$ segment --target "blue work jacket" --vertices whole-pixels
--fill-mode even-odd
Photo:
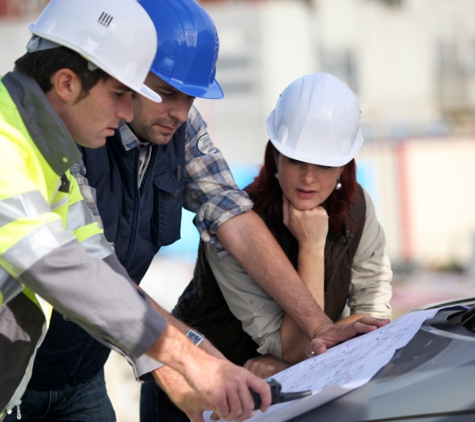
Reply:
[[[98,149],[81,149],[89,183],[96,191],[97,206],[104,224],[104,230],[107,240],[113,243],[119,260],[135,282],[140,283],[160,247],[171,244],[180,238],[180,229],[185,183],[183,176],[185,161],[185,134],[186,124],[183,124],[167,145],[152,147],[151,159],[139,189],[137,181],[139,161],[139,147],[127,151],[121,141],[119,132],[107,140],[106,146]],[[98,374],[102,369],[109,355],[110,350],[95,340],[77,325],[66,320],[58,312],[53,312],[50,328],[36,358],[32,378],[27,388],[42,389],[56,389],[85,382]]]

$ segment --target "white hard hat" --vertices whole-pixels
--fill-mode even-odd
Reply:
[[[267,128],[270,140],[277,150],[284,155],[299,161],[320,165],[335,167],[343,166],[353,159],[363,142],[360,126],[360,109],[355,95],[346,84],[334,76],[324,73],[316,73],[301,77],[290,84],[281,95],[275,108],[266,120]]]
[[[157,45],[156,31],[152,20],[141,6],[134,0],[51,0],[37,20],[28,27],[31,32],[38,37],[50,41],[49,46],[39,48],[40,42],[32,43],[28,46],[28,51],[34,51],[44,48],[50,48],[56,45],[67,47],[75,51],[114,78],[133,90],[156,102],[161,102],[161,97],[143,84],[155,56]]]

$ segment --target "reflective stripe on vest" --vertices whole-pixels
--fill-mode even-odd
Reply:
[[[107,241],[99,227],[96,219],[87,206],[81,195],[81,200],[69,206],[67,217],[66,230],[73,232],[75,236],[85,248],[90,256],[98,259],[102,259],[114,253],[112,246]]]
[[[48,205],[45,201],[40,192],[35,190],[35,191],[26,192],[22,194],[0,200],[0,228],[22,217],[34,218],[44,213],[49,211]]]
[[[6,250],[0,250],[0,265],[10,273],[13,277],[18,277],[24,272],[49,253],[74,239],[73,234],[64,231],[61,220],[53,221],[38,227],[36,224],[33,225],[35,230],[31,233],[27,233],[27,229],[31,227],[26,223],[22,225],[22,220],[17,220],[14,225],[13,223],[2,229],[7,229],[12,225],[11,230],[15,232],[15,237],[20,239]],[[10,234],[0,229],[0,233],[2,240]],[[3,243],[0,247],[3,249]]]

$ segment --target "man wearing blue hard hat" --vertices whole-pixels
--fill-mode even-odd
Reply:
[[[158,50],[145,84],[162,97],[160,104],[134,96],[134,120],[129,123],[121,122],[119,128],[103,148],[96,150],[82,148],[83,158],[74,170],[83,194],[91,209],[99,212],[107,239],[114,244],[116,254],[132,279],[139,284],[160,246],[170,244],[179,239],[182,206],[196,214],[195,222],[202,239],[214,245],[218,254],[231,253],[243,266],[295,319],[313,341],[315,352],[321,352],[337,343],[374,327],[360,323],[344,326],[334,326],[313,300],[296,272],[262,221],[252,210],[252,203],[244,192],[239,190],[221,153],[213,144],[207,132],[205,123],[193,103],[195,98],[219,99],[224,95],[215,77],[219,46],[218,36],[212,20],[203,8],[193,0],[138,0],[154,21],[158,38]],[[103,366],[110,352],[78,327],[55,314],[48,335],[39,351],[31,382],[23,399],[23,413],[30,411],[33,420],[42,405],[37,403],[38,397],[63,397],[51,413],[42,416],[49,420],[59,419],[75,408],[74,420],[91,420],[94,411],[101,411],[101,421],[115,420],[115,415],[104,385]],[[192,420],[201,420],[200,399],[177,373],[166,367],[151,364],[136,367],[136,377],[145,381],[155,379]],[[202,336],[168,314],[156,305],[156,309],[183,332],[199,347],[216,356],[222,355]],[[155,394],[154,382],[143,384],[142,420],[153,418],[155,399],[146,400]],[[85,390],[93,381],[94,389]],[[74,395],[62,394],[67,391],[74,391]]]

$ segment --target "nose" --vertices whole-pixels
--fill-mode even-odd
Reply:
[[[317,166],[316,166],[312,164],[305,164],[303,167],[301,176],[303,181],[308,184],[312,183],[316,180],[317,176]]]
[[[117,117],[127,122],[131,122],[133,119],[133,117],[132,94],[131,93],[127,93],[123,95],[122,99],[123,100],[119,102],[119,109],[118,107]]]
[[[180,123],[184,123],[188,117],[188,113],[193,103],[194,98],[189,96],[185,94],[180,93],[180,95],[176,95],[173,100],[173,104],[169,112],[171,117],[180,122]]]

